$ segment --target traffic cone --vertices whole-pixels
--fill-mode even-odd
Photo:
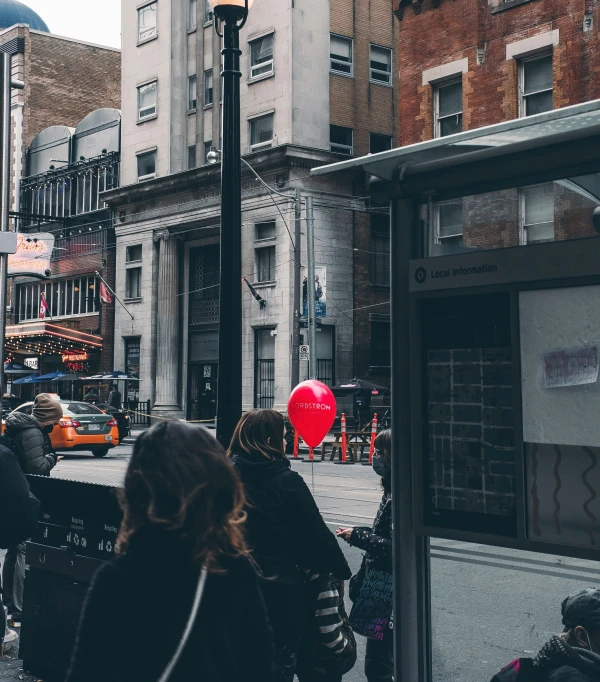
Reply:
[[[375,449],[375,439],[377,435],[377,426],[378,424],[376,412],[373,417],[372,423],[371,436],[369,456],[368,462],[363,462],[363,464],[368,465],[372,465],[373,458]]]
[[[347,456],[347,441],[346,420],[345,415],[346,414],[342,413],[341,422],[341,456],[339,460],[335,460],[334,464],[354,464],[353,460],[348,461]]]

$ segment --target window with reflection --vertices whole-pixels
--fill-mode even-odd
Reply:
[[[157,35],[157,3],[154,2],[138,9],[138,42],[143,42]]]
[[[521,84],[521,116],[528,116],[549,111],[553,109],[553,61],[552,54],[536,56],[521,60],[519,67]]]
[[[437,84],[434,92],[435,120],[435,133],[436,137],[442,137],[460,132],[462,132],[463,92],[462,84],[462,79]]]

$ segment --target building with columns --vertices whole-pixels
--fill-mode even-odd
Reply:
[[[307,341],[302,324],[303,306],[293,306],[306,274],[305,196],[312,195],[315,209],[315,249],[323,315],[317,337],[318,378],[333,384],[367,372],[354,349],[355,278],[364,275],[364,255],[355,253],[355,240],[368,243],[373,214],[382,214],[364,202],[364,180],[351,174],[323,182],[309,178],[311,168],[351,155],[391,148],[396,140],[393,37],[394,23],[388,0],[372,0],[367,9],[347,0],[256,0],[241,35],[241,132],[243,157],[269,187],[265,187],[245,165],[242,172],[244,325],[243,408],[270,407],[284,411],[291,387],[307,376],[307,362],[299,360],[299,343]],[[102,195],[115,212],[117,289],[128,310],[117,308],[115,320],[115,365],[126,369],[140,364],[140,400],[151,400],[155,414],[201,420],[214,418],[218,365],[220,165],[208,166],[206,156],[212,145],[220,149],[220,47],[207,0],[156,0],[143,4],[127,0],[122,3],[123,46],[121,187]],[[387,234],[377,244],[385,261]]]

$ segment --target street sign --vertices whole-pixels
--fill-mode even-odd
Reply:
[[[309,359],[309,345],[301,345],[299,349],[299,359],[308,361]]]
[[[300,328],[301,329],[308,329],[308,320],[306,317],[303,317],[299,318]],[[315,321],[315,325],[318,330],[322,327],[322,321],[320,318],[316,318]]]

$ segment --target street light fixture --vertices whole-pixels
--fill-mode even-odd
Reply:
[[[223,67],[221,75],[223,80],[222,114],[223,128],[223,147],[221,171],[220,291],[219,322],[219,358],[216,425],[218,441],[227,449],[242,411],[242,292],[241,243],[240,80],[240,47],[239,32],[246,22],[253,0],[208,0],[214,12],[214,23],[217,34],[223,37]]]

